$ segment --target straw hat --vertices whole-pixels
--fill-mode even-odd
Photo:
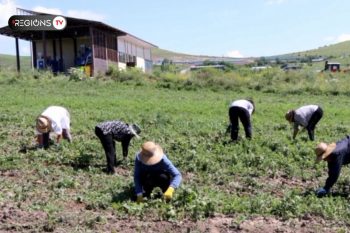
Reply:
[[[134,124],[130,125],[129,124],[129,129],[131,133],[139,139],[140,138],[139,134],[141,133],[141,130],[138,125]]]
[[[294,117],[294,111],[292,110],[288,110],[288,111],[285,115],[285,119],[290,122],[292,122]]]
[[[43,115],[39,116],[36,120],[36,128],[38,132],[42,133],[46,133],[50,131],[51,127],[51,123],[50,119],[45,116],[41,116]]]
[[[322,142],[318,144],[315,149],[316,157],[316,162],[320,162],[322,160],[326,159],[333,151],[336,147],[336,143],[332,143],[327,145],[326,143]]]
[[[164,153],[161,147],[157,144],[151,141],[147,141],[149,142],[146,142],[142,145],[141,150],[139,154],[139,158],[143,164],[144,163],[146,165],[152,165],[156,164],[162,160]]]

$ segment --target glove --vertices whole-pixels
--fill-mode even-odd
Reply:
[[[318,188],[320,189],[316,190],[316,193],[317,197],[322,197],[328,194],[328,191],[323,188]]]
[[[174,191],[175,191],[173,187],[169,186],[167,190],[166,191],[163,196],[166,201],[170,201],[172,199]]]
[[[143,202],[143,195],[142,194],[138,194],[137,197],[136,202],[139,203]]]

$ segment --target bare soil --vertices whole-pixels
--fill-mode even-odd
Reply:
[[[281,232],[289,233],[300,232],[304,233],[319,232],[339,232],[340,228],[338,223],[333,222],[327,222],[319,217],[311,216],[305,216],[300,219],[291,219],[287,220],[277,219],[273,217],[252,217],[244,220],[240,220],[235,216],[230,216],[218,215],[208,219],[199,221],[184,220],[182,221],[159,221],[150,219],[124,218],[118,217],[111,211],[96,211],[86,210],[85,205],[74,202],[68,202],[58,221],[52,222],[47,214],[41,211],[29,210],[23,210],[20,206],[9,203],[1,204],[0,209],[0,232],[88,232],[101,232],[121,232],[125,233],[142,232],[206,232],[210,233],[233,232],[258,232],[262,233]],[[347,228],[345,226],[342,229],[344,233]]]
[[[133,217],[124,217],[116,216],[113,210],[89,210],[85,204],[72,201],[68,201],[64,204],[61,212],[52,219],[47,212],[29,209],[27,203],[5,203],[0,200],[0,233],[5,232],[121,232],[125,233],[138,232],[204,232],[212,233],[231,232],[261,232],[259,233],[282,232],[288,233],[299,232],[305,233],[312,232],[349,232],[346,225],[343,226],[337,222],[324,220],[323,218],[316,216],[306,215],[300,218],[284,220],[271,216],[254,216],[244,219],[239,216],[233,216],[218,215],[204,220],[196,221],[187,219],[180,221],[161,221],[144,217],[145,219]],[[311,181],[304,182],[297,179],[281,177],[275,177],[273,178],[268,178],[268,184],[278,192],[279,188],[287,186],[295,186],[306,187],[311,185]],[[14,170],[10,171],[0,171],[0,175],[15,182],[23,176],[20,171]],[[117,174],[124,176],[131,176],[130,171],[121,166],[117,168]],[[193,174],[188,173],[184,175],[184,179],[188,179],[193,178]],[[232,191],[238,188],[234,185],[228,189]],[[7,193],[7,195],[16,195],[13,193]]]

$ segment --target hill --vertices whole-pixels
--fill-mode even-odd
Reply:
[[[304,60],[313,57],[321,57],[327,59],[335,60],[349,67],[350,61],[350,41],[345,41],[337,44],[327,45],[314,49],[292,53],[266,57],[267,60],[273,60],[277,59],[289,61],[298,60]],[[241,58],[219,57],[215,56],[195,55],[191,55],[183,53],[174,52],[167,50],[157,48],[152,50],[153,56],[153,60],[155,64],[160,63],[164,59],[171,60],[176,63],[187,63],[185,62],[193,63],[206,60],[215,61],[223,61],[232,62],[238,64],[245,64],[254,62],[254,60],[258,58],[251,57],[247,58]]]
[[[271,60],[278,59],[284,61],[308,61],[312,59],[317,59],[318,57],[322,64],[324,64],[324,60],[336,61],[341,63],[343,67],[346,66],[350,66],[350,41],[346,41],[339,43],[330,45],[326,45],[318,48],[309,50],[286,54],[274,56],[267,57],[266,59]]]
[[[200,63],[207,60],[214,61],[222,61],[229,62],[237,64],[248,64],[253,62],[255,60],[252,58],[243,58],[221,57],[217,56],[197,55],[192,55],[183,53],[179,53],[163,49],[157,48],[153,49],[152,48],[153,61],[155,64],[159,64],[164,60],[162,59],[167,59],[172,61],[175,63],[189,63],[193,64]]]
[[[316,49],[309,50],[302,52],[296,53],[292,53],[302,56],[314,56],[333,57],[342,57],[349,56],[350,54],[350,41],[346,41],[339,43],[330,45],[326,45],[322,47],[320,47]]]

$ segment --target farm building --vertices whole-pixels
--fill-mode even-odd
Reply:
[[[325,66],[324,71],[328,71],[335,72],[340,71],[340,63],[336,62],[330,62],[326,61],[325,64]]]
[[[0,28],[0,34],[7,36],[14,37],[16,41],[17,69],[20,70],[18,42],[18,39],[26,40],[31,42],[31,53],[32,67],[38,69],[50,69],[54,72],[66,72],[72,67],[79,67],[84,70],[88,75],[93,76],[99,73],[105,73],[110,65],[114,65],[120,69],[124,69],[128,67],[137,67],[148,73],[152,68],[152,59],[151,48],[157,47],[156,46],[121,30],[110,26],[101,22],[90,20],[69,17],[65,17],[67,21],[67,26],[64,30],[46,31],[23,31],[13,30],[8,26]],[[51,15],[44,13],[36,12],[23,9],[17,9],[17,15]]]

